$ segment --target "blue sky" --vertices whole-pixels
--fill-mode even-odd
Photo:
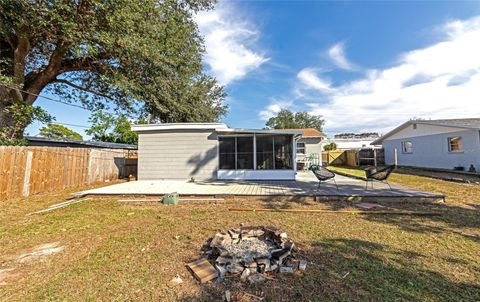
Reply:
[[[412,117],[434,118],[479,117],[480,71],[480,1],[368,1],[220,1],[215,10],[199,14],[196,18],[205,40],[207,53],[204,60],[206,70],[226,86],[230,111],[223,121],[232,127],[262,128],[266,119],[283,108],[323,115],[326,121],[325,130],[329,136],[339,132],[385,131]],[[40,99],[37,103],[57,118],[58,122],[87,126],[89,113],[80,109]],[[26,129],[30,134],[37,135],[39,125],[35,124]],[[70,126],[75,130],[83,134],[84,127]]]

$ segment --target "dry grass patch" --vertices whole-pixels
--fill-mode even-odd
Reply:
[[[256,301],[250,294],[263,297],[268,301],[316,301],[320,300],[363,301],[367,300],[380,301],[480,301],[480,226],[479,215],[480,186],[451,183],[414,176],[393,175],[392,181],[417,188],[447,194],[447,204],[431,204],[381,203],[387,208],[417,211],[435,211],[443,215],[428,217],[328,214],[311,213],[229,212],[228,207],[259,207],[304,209],[355,209],[355,204],[346,202],[318,203],[313,202],[229,201],[224,204],[182,203],[177,206],[165,206],[153,203],[120,203],[112,199],[95,199],[40,215],[24,215],[64,200],[69,192],[40,196],[25,200],[6,201],[0,204],[0,269],[14,268],[15,278],[7,279],[0,287],[0,300],[57,300],[68,301],[91,300],[144,301],[218,301],[228,288],[239,301]],[[207,239],[219,231],[238,226],[241,222],[252,225],[274,225],[287,233],[300,249],[299,255],[309,262],[305,274],[277,275],[263,285],[251,285],[240,283],[236,277],[222,283],[198,284],[187,270],[185,264],[199,257],[200,249]],[[33,262],[21,263],[14,261],[18,256],[38,245],[59,241],[65,250]],[[178,273],[184,281],[182,285],[171,287],[166,283]]]

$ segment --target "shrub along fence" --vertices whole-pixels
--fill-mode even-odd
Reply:
[[[18,197],[27,197],[35,194],[77,187],[94,183],[114,180],[126,177],[132,174],[136,176],[136,158],[130,158],[128,150],[119,149],[70,148],[60,147],[18,147],[0,146],[0,201]]]

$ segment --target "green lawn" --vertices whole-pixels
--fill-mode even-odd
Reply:
[[[356,204],[345,202],[317,203],[312,202],[230,201],[224,204],[181,204],[177,206],[164,206],[157,204],[124,204],[111,199],[94,199],[41,215],[26,216],[26,214],[65,200],[69,192],[37,196],[24,200],[13,200],[0,203],[0,269],[14,268],[0,285],[0,301],[11,301],[85,301],[219,301],[225,289],[230,289],[239,301],[258,301],[243,293],[265,297],[266,301],[480,301],[480,186],[454,183],[420,177],[394,174],[391,181],[421,189],[442,193],[448,196],[446,204],[410,203],[382,203],[386,208],[439,212],[440,216],[424,217],[309,213],[229,212],[228,207],[260,207],[304,209],[354,209]],[[186,263],[199,257],[201,247],[209,237],[220,231],[239,226],[240,222],[255,225],[274,225],[287,232],[300,249],[297,257],[310,261],[305,274],[275,276],[264,285],[253,286],[237,282],[236,277],[219,284],[199,285],[185,268]],[[60,253],[46,257],[42,261],[20,264],[14,259],[38,245],[58,241],[65,249]],[[180,286],[169,287],[166,282],[178,274],[185,280]]]
[[[345,174],[350,175],[364,179],[365,179],[365,173],[363,169],[358,168],[334,166],[329,166],[328,169],[334,171],[334,172],[338,172],[342,174]]]

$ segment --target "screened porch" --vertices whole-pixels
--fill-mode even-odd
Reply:
[[[296,152],[295,133],[290,133],[285,131],[271,130],[265,130],[259,133],[258,132],[248,133],[237,133],[219,134],[218,139],[218,160],[219,158],[217,177],[219,179],[240,179],[259,180],[263,179],[278,180],[291,180],[295,179],[295,160]]]

